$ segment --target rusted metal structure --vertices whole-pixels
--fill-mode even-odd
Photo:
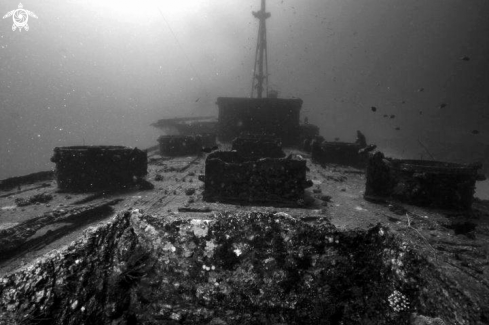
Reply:
[[[261,7],[260,11],[252,12],[253,16],[259,20],[259,25],[257,45],[256,49],[255,58],[254,72],[253,76],[251,94],[253,98],[255,89],[256,89],[257,93],[257,98],[262,98],[264,89],[267,96],[269,92],[268,87],[268,64],[267,49],[266,26],[266,20],[272,15],[268,12],[266,12],[266,0],[261,0]]]
[[[55,147],[54,154],[50,160],[56,164],[55,173],[56,180],[59,189],[73,191],[86,191],[126,187],[134,183],[134,179],[144,177],[147,173],[147,153],[136,148],[131,148],[120,146],[73,146],[69,147]]]
[[[317,127],[300,123],[300,112],[303,101],[297,98],[289,99],[278,98],[278,92],[268,90],[268,72],[266,22],[270,15],[266,10],[266,0],[261,0],[261,10],[252,13],[259,21],[259,26],[251,93],[251,98],[235,97],[221,97],[217,98],[218,114],[217,132],[220,142],[232,142],[234,152],[214,152],[206,158],[204,199],[209,200],[236,200],[242,202],[287,202],[302,200],[305,188],[311,185],[306,180],[306,161],[295,159],[282,159],[285,155],[281,147],[300,146],[305,138],[318,135],[320,131]]]
[[[266,21],[271,15],[266,10],[266,0],[261,0],[261,10],[253,12],[253,16],[259,20],[259,25],[251,94],[250,98],[240,97],[219,97],[216,103],[218,107],[218,116],[217,123],[213,117],[174,118],[160,120],[152,125],[164,130],[166,134],[193,135],[208,133],[216,133],[219,141],[229,143],[243,133],[273,136],[279,138],[284,146],[300,146],[305,138],[319,136],[319,127],[306,123],[300,124],[300,112],[303,101],[297,98],[288,99],[278,98],[278,91],[269,89],[268,84],[269,80],[267,53]]]
[[[217,99],[218,111],[218,118],[212,117],[202,117],[162,119],[151,125],[164,131],[166,135],[175,137],[180,136],[202,136],[202,146],[215,146],[217,137],[221,142],[231,142],[243,133],[274,136],[280,139],[284,146],[300,146],[305,139],[319,137],[319,128],[315,125],[307,123],[300,123],[300,112],[302,105],[302,99],[264,98],[221,97]]]
[[[374,200],[381,198],[393,198],[403,202],[416,205],[447,209],[469,209],[472,205],[475,188],[475,182],[484,176],[477,174],[482,164],[460,164],[436,161],[392,159],[384,157],[383,153],[377,152],[369,155],[367,171],[367,180],[364,198]]]
[[[300,143],[301,128],[299,122],[302,103],[302,99],[261,98],[218,97],[217,104],[219,109],[218,132],[218,136],[221,141],[228,142],[239,136],[242,133],[266,134],[275,136],[281,139],[284,146],[296,145]]]
[[[172,156],[195,155],[200,154],[202,147],[212,147],[216,145],[216,126],[217,122],[214,117],[194,117],[190,118],[180,118],[162,119],[151,125],[164,131],[165,135],[159,137],[158,139],[160,150],[160,154],[164,156]]]
[[[286,148],[287,158],[266,158],[291,131],[290,145],[302,144],[307,152],[323,144],[317,128],[306,122],[299,124],[298,115],[281,120],[289,111],[277,108],[277,117],[267,111],[269,121],[261,122],[259,109],[247,115],[254,102],[235,111],[234,102],[227,109],[233,123],[230,130],[243,123],[241,116],[250,116],[249,128],[267,136],[257,136],[264,141],[235,140],[235,151],[210,153],[205,161],[199,157],[161,157],[155,153],[159,146],[152,146],[146,177],[156,185],[133,191],[113,191],[107,196],[107,185],[118,188],[130,185],[133,178],[146,173],[146,156],[125,147],[81,147],[57,148],[53,159],[57,164],[58,183],[67,187],[103,190],[88,194],[81,192],[60,195],[46,173],[0,181],[0,267],[15,271],[0,277],[0,323],[31,323],[37,321],[52,324],[162,323],[211,324],[314,324],[318,323],[339,324],[441,324],[455,320],[466,325],[489,319],[489,289],[487,285],[489,241],[486,217],[489,206],[488,200],[476,200],[469,211],[438,211],[401,205],[360,202],[357,195],[365,186],[363,172],[310,164],[310,155]],[[396,199],[409,203],[446,208],[470,207],[478,166],[407,160],[393,160],[376,153],[368,169],[366,199]],[[161,127],[181,136],[179,146],[190,135],[208,147],[216,138],[209,134],[220,129],[191,118],[156,123]],[[346,164],[355,159],[345,154],[369,150],[365,140],[338,146]],[[415,225],[396,215],[434,216],[428,220],[418,217]],[[204,188],[195,183],[196,177],[205,167]],[[443,262],[438,263],[431,258],[431,248],[435,249]],[[306,180],[307,170],[314,179],[314,188],[305,191],[313,183]],[[67,241],[78,237],[83,230],[84,235],[66,247]],[[268,91],[268,98],[260,98],[268,104],[274,100]],[[235,206],[204,201],[227,201]],[[417,231],[408,231],[398,223],[410,226]],[[42,250],[52,252],[38,259]],[[279,129],[288,123],[294,127]],[[96,227],[85,228],[103,220]]]
[[[268,89],[269,80],[267,50],[266,21],[272,15],[266,9],[266,0],[261,0],[261,10],[252,13],[259,21],[257,43],[250,98],[230,97],[218,97],[217,102],[219,111],[217,129],[219,140],[225,142],[230,142],[242,133],[246,133],[275,136],[280,139],[284,146],[299,146],[305,137],[319,135],[319,129],[311,125],[300,125],[300,112],[303,101],[297,98],[289,99],[278,98],[278,91]]]
[[[209,201],[238,201],[244,203],[256,202],[267,203],[298,203],[303,197],[305,188],[312,186],[312,182],[306,180],[306,161],[297,159],[273,158],[265,158],[256,160],[244,158],[234,151],[228,152],[214,152],[207,157],[205,165],[205,175],[204,200]]]

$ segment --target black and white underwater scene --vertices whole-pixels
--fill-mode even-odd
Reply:
[[[489,179],[489,0],[23,0],[0,1],[0,295],[0,325],[70,324],[150,325],[154,324],[259,325],[323,324],[330,325],[489,325]]]

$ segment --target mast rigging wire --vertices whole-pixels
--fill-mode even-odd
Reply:
[[[208,97],[208,93],[206,88],[200,76],[195,68],[192,63],[190,59],[186,53],[183,47],[176,36],[176,35],[168,22],[162,12],[159,6],[155,5],[160,13],[160,14],[162,18],[166,24],[169,30],[176,42],[189,64],[192,70],[196,77],[199,81],[203,90],[204,90],[206,97]]]

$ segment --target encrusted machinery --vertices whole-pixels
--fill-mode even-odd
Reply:
[[[174,156],[195,155],[200,154],[202,147],[212,147],[216,145],[216,134],[215,130],[216,122],[214,118],[210,117],[194,117],[192,118],[181,118],[163,119],[151,125],[163,130],[166,134],[159,137],[158,139],[161,155],[166,156]]]
[[[206,159],[204,180],[205,184],[204,191],[204,200],[209,201],[227,201],[275,203],[296,203],[303,198],[305,188],[312,186],[312,182],[306,180],[306,160],[291,158],[268,158],[256,159],[244,158],[234,151],[226,152],[219,151],[210,154]]]
[[[55,175],[59,189],[73,191],[87,191],[103,189],[124,187],[134,183],[135,179],[143,177],[147,174],[147,153],[136,148],[131,148],[120,146],[72,146],[70,147],[55,147],[53,156],[50,160],[56,164]]]
[[[327,164],[333,164],[349,166],[360,168],[365,168],[367,163],[368,153],[376,148],[376,145],[367,145],[366,137],[359,131],[357,131],[357,139],[354,143],[338,142],[327,142],[320,136],[306,139],[303,143],[304,150],[311,152],[311,157],[313,161],[322,165]]]
[[[367,178],[365,194],[365,199],[393,198],[403,202],[416,205],[447,209],[469,209],[472,205],[475,188],[475,182],[484,178],[478,172],[482,164],[460,164],[436,161],[416,160],[408,160],[385,158],[382,152],[376,152],[369,155],[367,170]]]

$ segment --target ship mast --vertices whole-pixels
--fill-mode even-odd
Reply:
[[[266,19],[272,15],[266,12],[266,0],[261,0],[261,10],[256,12],[252,12],[253,16],[259,20],[259,26],[256,50],[251,93],[251,96],[253,99],[255,87],[257,91],[257,98],[262,98],[263,91],[265,87],[265,98],[268,94],[268,67],[267,52],[266,29]]]

